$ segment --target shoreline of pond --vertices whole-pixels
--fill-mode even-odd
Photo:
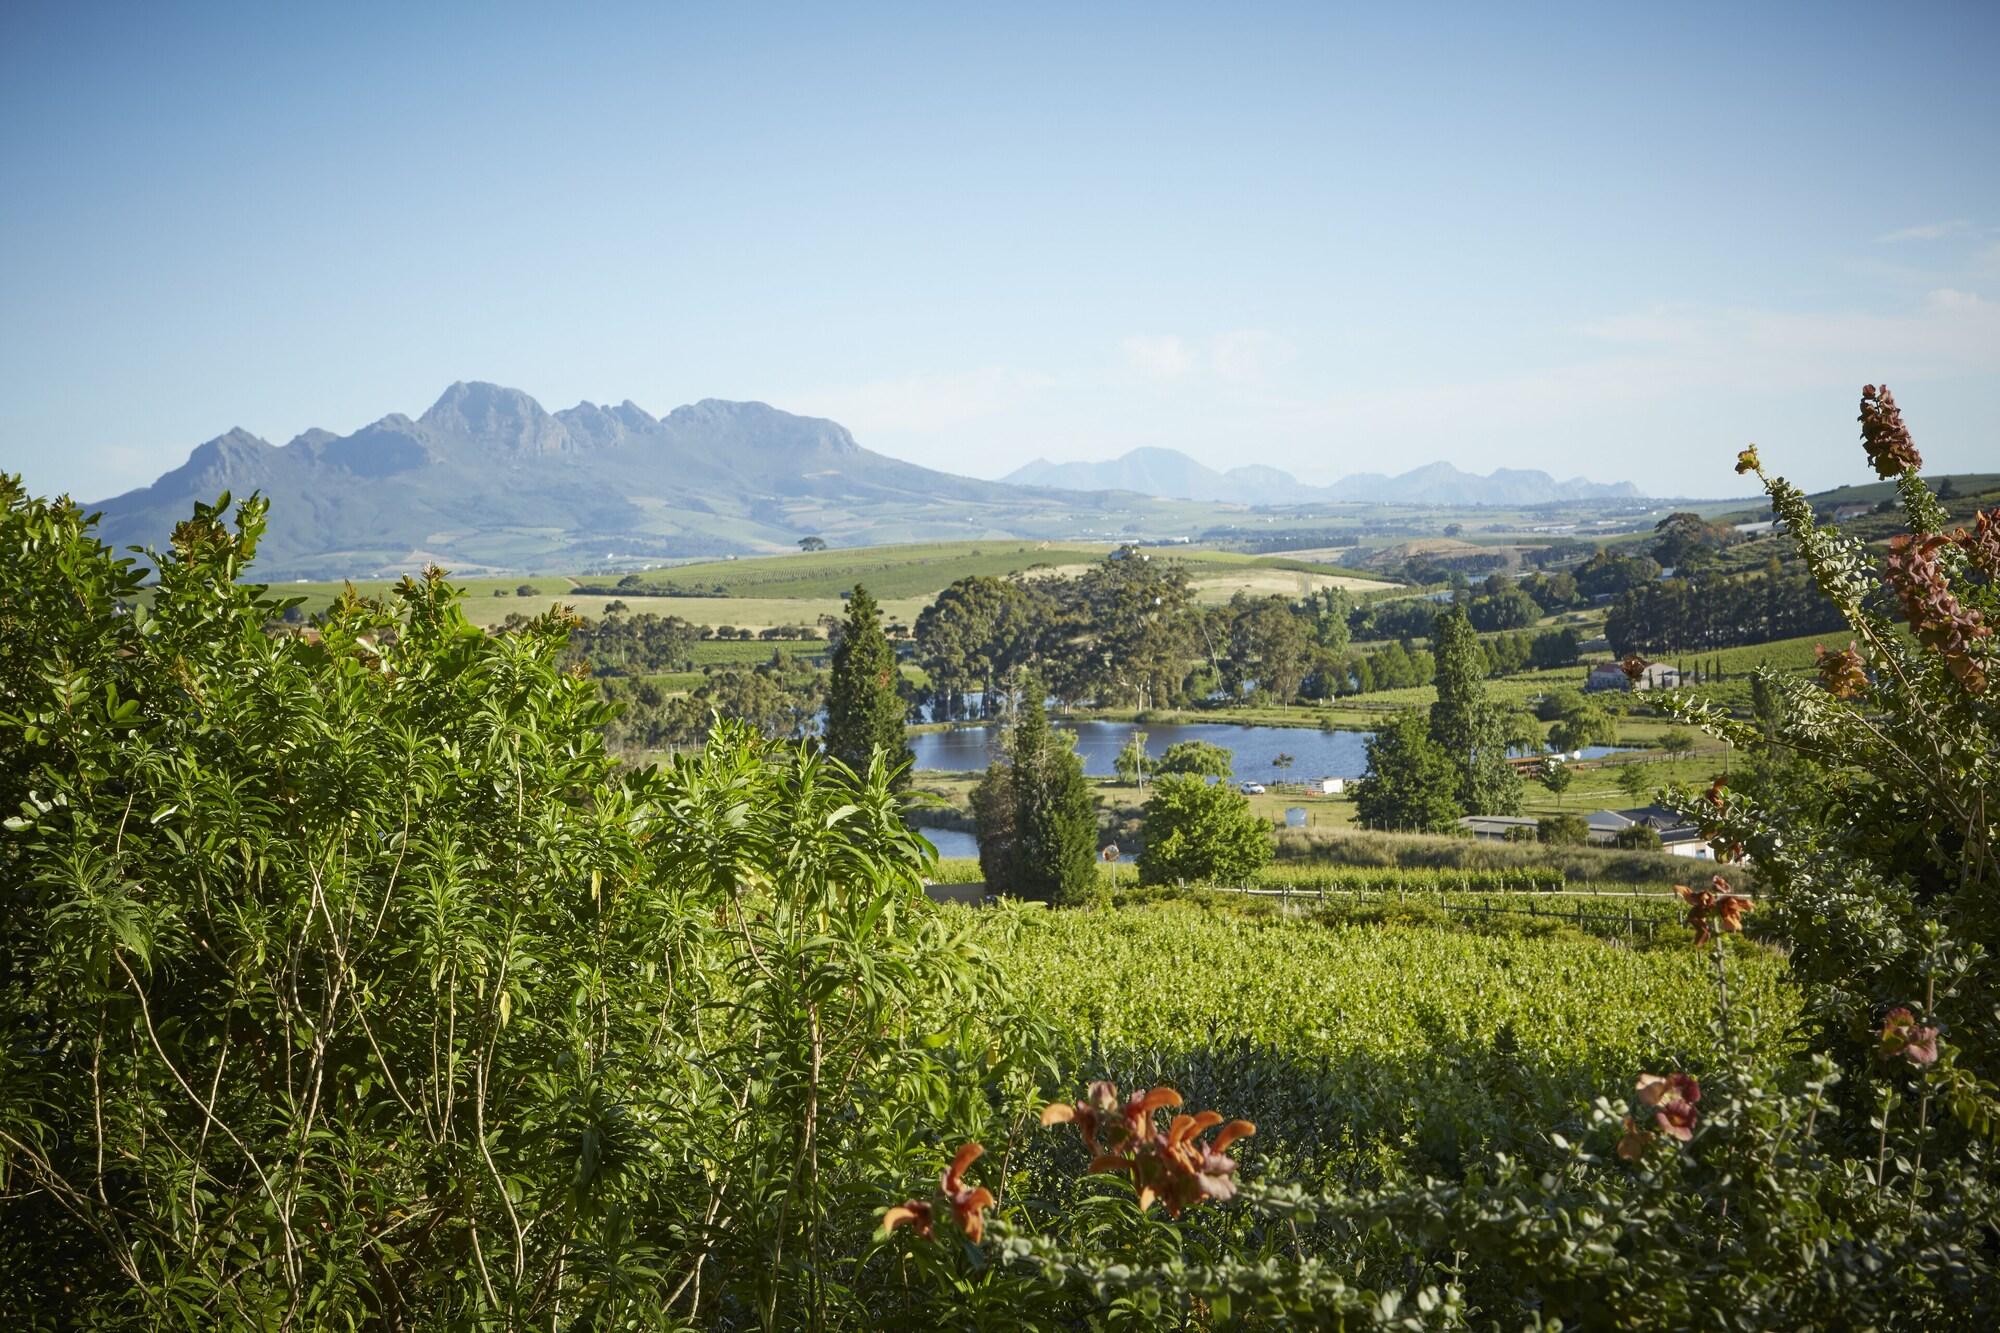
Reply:
[[[1087,722],[1127,724],[1142,728],[1149,726],[1191,726],[1208,725],[1286,728],[1302,731],[1376,732],[1394,715],[1392,710],[1373,717],[1358,714],[1314,713],[1291,717],[1271,717],[1253,710],[1226,709],[1208,710],[1171,710],[1160,713],[1126,709],[1082,709],[1066,713],[1050,711],[1052,724]],[[938,734],[956,730],[1003,725],[1004,719],[995,717],[907,724],[908,735]]]

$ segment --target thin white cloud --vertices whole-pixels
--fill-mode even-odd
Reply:
[[[1291,343],[1279,335],[1263,330],[1248,329],[1223,333],[1210,341],[1209,364],[1215,374],[1226,380],[1238,383],[1259,383],[1291,361],[1296,350]]]
[[[1921,224],[1892,231],[1877,238],[1878,243],[1897,243],[1915,241],[1934,241],[1966,233],[1973,228],[1969,219],[1953,219],[1944,221]]]
[[[1136,335],[1123,339],[1120,348],[1125,366],[1142,377],[1152,379],[1176,379],[1187,375],[1197,367],[1197,354],[1186,340],[1176,335]]]
[[[1297,350],[1287,339],[1273,332],[1258,329],[1235,329],[1204,338],[1190,338],[1179,335],[1136,335],[1122,340],[1119,348],[1124,366],[1144,379],[1179,380],[1207,376],[1238,384],[1258,384],[1292,360]]]

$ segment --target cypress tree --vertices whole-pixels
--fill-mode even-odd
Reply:
[[[1463,607],[1454,605],[1438,616],[1431,631],[1437,698],[1430,711],[1429,728],[1432,739],[1444,750],[1459,773],[1456,802],[1471,814],[1516,814],[1522,806],[1521,778],[1506,761],[1505,727],[1499,711],[1487,699],[1483,682],[1487,662]]]
[[[876,601],[858,584],[850,596],[840,641],[833,653],[824,739],[827,752],[858,771],[866,771],[875,753],[880,750],[898,788],[907,786],[913,756],[906,739],[905,707],[898,690],[899,676],[895,656],[881,627]]]
[[[1044,686],[1031,674],[1021,680],[1022,701],[1011,741],[1011,774],[1014,792],[1014,890],[1022,895],[1064,906],[1087,905],[1102,897],[1096,866],[1097,825],[1094,805],[1071,739],[1051,728],[1043,704]]]

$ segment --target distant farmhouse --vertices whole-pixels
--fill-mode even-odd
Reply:
[[[1662,850],[1674,855],[1693,859],[1714,860],[1713,848],[1698,827],[1678,812],[1662,806],[1653,805],[1625,810],[1600,810],[1588,816],[1586,822],[1590,842],[1599,845],[1613,845],[1621,833],[1640,825],[1652,828],[1659,836]]]
[[[1495,841],[1534,840],[1540,821],[1531,816],[1478,815],[1461,818],[1458,822],[1460,828],[1470,833],[1476,840]]]
[[[1681,672],[1675,667],[1660,663],[1649,663],[1636,679],[1629,678],[1620,662],[1595,663],[1589,667],[1584,688],[1586,692],[1672,689],[1680,687],[1683,682]]]

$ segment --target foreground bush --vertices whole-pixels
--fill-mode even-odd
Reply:
[[[832,1280],[838,1256],[855,1257],[885,1196],[874,1182],[916,1169],[935,1134],[983,1132],[1003,1084],[1029,1085],[986,1028],[987,1017],[1025,1033],[978,953],[945,933],[917,887],[929,850],[908,833],[882,767],[862,775],[730,729],[669,770],[620,775],[602,752],[594,687],[560,665],[566,626],[556,615],[495,637],[467,625],[440,576],[405,582],[390,607],[347,597],[312,635],[266,632],[285,604],[240,583],[264,521],[261,504],[203,510],[178,530],[148,595],[137,567],[100,546],[75,508],[30,500],[7,479],[0,528],[0,862],[9,902],[0,919],[0,1295],[12,1327],[610,1327],[867,1321],[867,1294]]]

